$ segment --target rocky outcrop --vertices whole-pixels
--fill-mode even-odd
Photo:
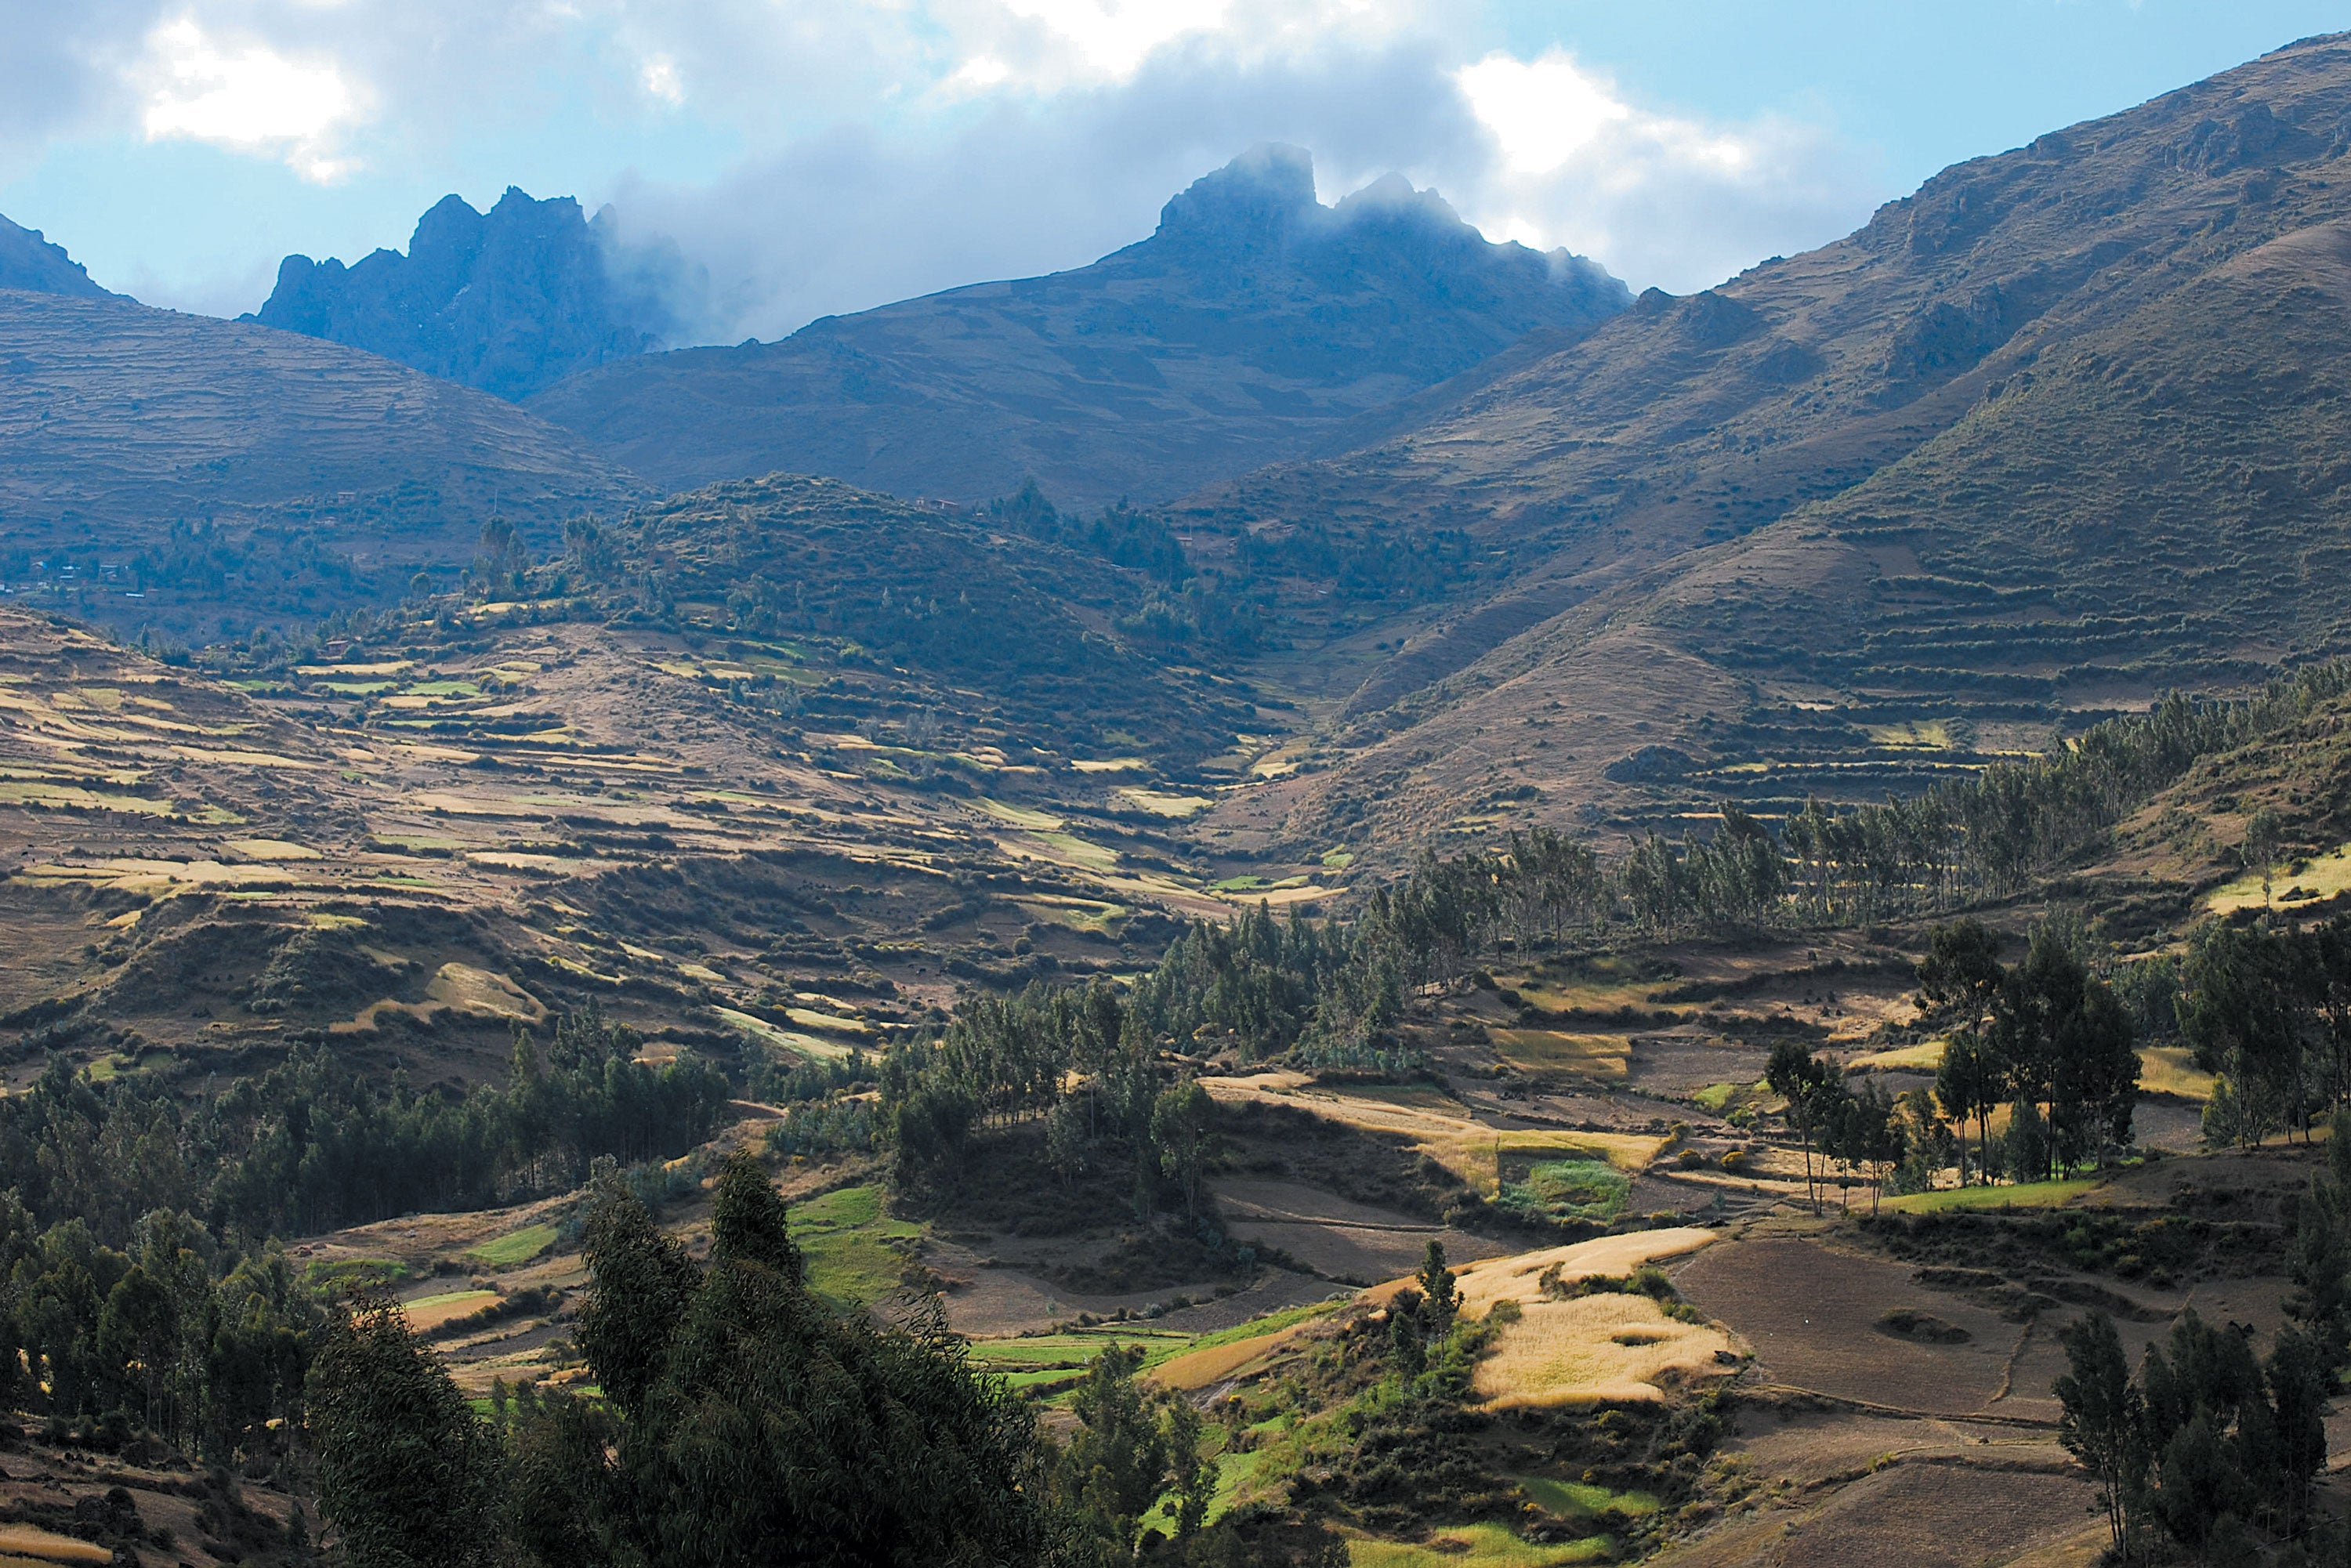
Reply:
[[[590,221],[573,197],[536,200],[513,187],[485,214],[452,193],[420,220],[406,253],[380,249],[352,266],[293,255],[283,261],[270,298],[249,320],[373,352],[437,376],[517,401],[571,372],[644,351],[654,345],[664,323],[657,305],[616,280],[601,221]]]

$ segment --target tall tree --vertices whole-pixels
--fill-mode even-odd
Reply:
[[[1802,1144],[1809,1202],[1816,1214],[1820,1207],[1813,1163],[1814,1136],[1832,1101],[1828,1092],[1834,1079],[1834,1071],[1798,1042],[1783,1040],[1775,1045],[1767,1064],[1765,1083],[1785,1102],[1785,1118],[1799,1134]]]
[[[1427,1243],[1417,1277],[1421,1300],[1418,1312],[1424,1335],[1431,1342],[1441,1342],[1449,1332],[1460,1308],[1460,1297],[1454,1272],[1449,1269],[1442,1242],[1432,1238]]]
[[[502,1462],[495,1435],[476,1418],[445,1371],[414,1338],[400,1306],[387,1298],[363,1298],[328,1323],[311,1375],[308,1425],[318,1457],[319,1496],[353,1568],[470,1568],[493,1563],[497,1543],[496,1517]]]
[[[2144,1437],[2145,1414],[2137,1389],[2132,1386],[2128,1364],[2113,1321],[2104,1313],[2093,1313],[2074,1321],[2061,1333],[2069,1369],[2055,1382],[2054,1392],[2061,1404],[2060,1437],[2064,1447],[2093,1474],[2109,1523],[2113,1545],[2118,1552],[2125,1545],[2131,1503],[2144,1487],[2148,1460]]]
[[[2004,1067],[1974,1029],[1955,1031],[1946,1046],[1933,1091],[1944,1114],[1964,1129],[1971,1118],[1978,1132],[1976,1167],[1980,1177],[1989,1183],[1989,1120],[1995,1110],[2004,1103],[2009,1085]]]

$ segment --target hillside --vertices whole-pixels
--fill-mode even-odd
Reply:
[[[340,343],[508,399],[521,399],[569,373],[652,348],[666,318],[658,302],[630,283],[601,229],[569,197],[537,201],[511,187],[486,214],[452,193],[421,217],[406,253],[379,249],[352,265],[294,255],[283,259],[270,298],[248,320]]]
[[[2175,685],[2229,687],[2338,647],[2349,602],[2329,559],[2348,525],[2337,459],[2351,321],[2343,311],[2351,43],[2321,37],[2116,116],[1947,171],[1846,239],[1678,301],[1653,294],[1585,340],[1466,393],[1418,428],[1354,454],[1242,480],[1190,508],[1199,526],[1276,535],[1305,517],[1365,531],[1447,517],[1510,564],[1413,632],[1348,700],[1329,735],[1331,772],[1280,787],[1232,825],[1323,837],[1340,801],[1370,800],[1370,832],[1395,841],[1478,818],[1480,800],[1508,797],[1639,816],[1729,792],[1777,810],[1814,791],[1846,799],[1907,788]]]
[[[39,231],[24,229],[0,215],[0,288],[88,298],[109,298],[110,294],[89,278],[86,268],[75,262],[62,247],[47,241]]]
[[[202,641],[266,620],[282,624],[398,595],[419,569],[448,574],[473,560],[483,519],[502,511],[540,549],[551,547],[566,516],[622,508],[644,493],[643,484],[512,405],[354,350],[265,328],[152,309],[126,300],[0,290],[0,578],[10,593],[114,623],[152,624],[182,640]]]
[[[1460,371],[1541,328],[1578,333],[1623,308],[1625,288],[1589,261],[1487,242],[1437,198],[1391,176],[1328,208],[1318,204],[1306,154],[1274,147],[1243,157],[1168,202],[1155,235],[1088,267],[1038,278],[977,285],[810,325],[783,341],[639,357],[574,376],[530,400],[530,407],[656,483],[677,487],[781,469],[834,476],[872,490],[972,502],[1009,494],[1032,475],[1057,503],[1096,507],[1118,499],[1156,500],[1306,451],[1348,420]]]

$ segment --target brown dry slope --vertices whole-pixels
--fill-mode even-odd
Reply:
[[[423,642],[353,656],[346,647],[235,686],[43,618],[0,611],[0,923],[12,956],[0,987],[0,1071],[21,1082],[53,1051],[115,1071],[241,1073],[309,1039],[373,1066],[408,1065],[420,1082],[502,1072],[513,1028],[595,1003],[647,1035],[647,1052],[834,1058],[878,1047],[970,980],[1087,976],[1146,961],[1167,924],[1160,909],[1223,907],[1158,856],[1165,842],[1144,827],[1093,821],[926,789],[855,727],[808,731],[739,699],[741,674],[714,650],[705,664],[674,632],[519,619],[469,608],[454,638],[422,622]],[[1045,771],[981,746],[967,766],[1011,793]],[[1072,793],[1111,794],[1092,774],[1065,769]]]
[[[400,591],[420,564],[453,568],[472,559],[481,522],[496,508],[547,546],[564,516],[618,508],[646,494],[644,484],[590,453],[574,438],[501,401],[348,348],[269,329],[149,308],[127,300],[0,290],[0,549],[16,551],[7,586],[22,593],[28,580],[64,589],[50,558],[64,549],[94,579],[101,560],[125,566],[145,552],[145,571],[119,573],[108,591],[64,596],[78,612],[112,621],[154,619],[154,608],[121,593],[180,587],[190,628],[208,612],[323,614],[353,595],[349,575],[312,570],[318,553],[347,559],[363,579],[360,596]],[[266,600],[217,560],[172,560],[193,550],[171,533],[172,524],[219,524],[223,539],[246,543],[261,529],[270,555],[300,558],[269,578]],[[277,597],[286,581],[314,591],[310,602]]]

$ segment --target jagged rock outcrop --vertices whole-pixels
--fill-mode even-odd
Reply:
[[[446,196],[421,218],[405,254],[380,249],[352,266],[296,255],[284,258],[270,298],[248,319],[374,352],[437,376],[517,401],[571,372],[644,351],[655,345],[665,322],[659,303],[617,277],[601,217],[590,221],[571,196],[538,200],[510,187],[486,214],[455,195]]]

